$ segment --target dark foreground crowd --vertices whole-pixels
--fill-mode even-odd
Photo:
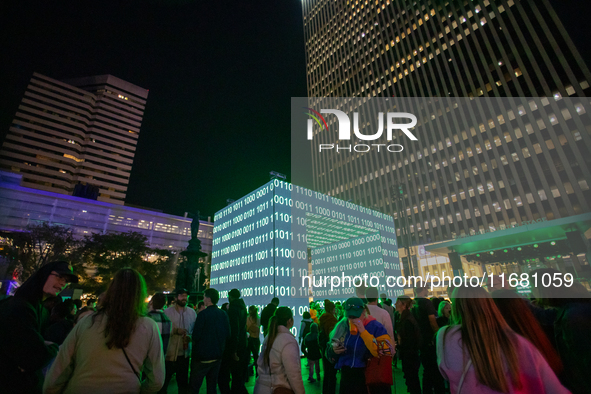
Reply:
[[[118,271],[95,307],[91,304],[79,310],[75,302],[55,297],[70,283],[79,280],[65,261],[48,263],[27,280],[12,297],[0,301],[0,393],[166,393],[170,381],[175,374],[179,393],[198,393],[205,379],[208,394],[247,393],[245,383],[255,374],[254,394],[300,394],[305,392],[301,368],[301,353],[305,355],[309,382],[318,384],[324,394],[349,393],[392,393],[392,369],[400,362],[408,392],[413,394],[440,393],[591,393],[591,304],[588,292],[580,285],[550,289],[534,289],[534,301],[522,298],[512,291],[465,287],[450,288],[451,301],[427,297],[427,288],[415,288],[415,299],[400,295],[394,304],[374,288],[357,289],[357,296],[342,303],[326,300],[321,304],[312,302],[299,327],[297,340],[293,334],[294,316],[290,307],[280,307],[277,297],[259,313],[256,305],[247,308],[238,289],[229,291],[229,302],[218,308],[219,294],[214,288],[207,289],[197,311],[187,304],[187,291],[177,291],[172,305],[167,307],[165,294],[154,294],[146,311],[146,287],[143,277],[130,267]],[[422,364],[423,370],[422,383],[418,373]],[[261,328],[265,337],[261,348]]]

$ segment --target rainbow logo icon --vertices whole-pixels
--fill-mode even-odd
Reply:
[[[322,129],[322,125],[323,123],[325,128],[328,132],[328,128],[327,123],[322,115],[318,112],[311,108],[305,107],[302,108],[309,110],[306,114],[311,116],[318,124]],[[312,138],[312,133],[311,120],[309,120],[308,135],[308,139],[311,140]]]

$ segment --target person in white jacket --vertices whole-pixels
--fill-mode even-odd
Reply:
[[[161,337],[156,322],[145,316],[146,285],[143,276],[133,269],[125,268],[116,273],[107,291],[104,302],[97,312],[82,319],[68,335],[46,377],[43,389],[45,394],[70,393],[74,394],[85,393],[156,393],[164,384],[164,359]],[[140,376],[143,372],[143,379],[140,383]]]
[[[264,342],[262,350],[257,362],[259,376],[256,382],[253,394],[272,394],[275,389],[279,387],[290,389],[296,394],[305,394],[301,371],[300,350],[297,341],[289,329],[293,327],[294,321],[291,309],[288,307],[278,307],[274,315],[270,320],[268,334]]]

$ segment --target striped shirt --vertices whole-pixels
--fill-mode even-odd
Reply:
[[[161,310],[151,310],[148,314],[157,324],[161,335],[163,347],[163,353],[166,354],[171,333],[172,322],[165,313]]]

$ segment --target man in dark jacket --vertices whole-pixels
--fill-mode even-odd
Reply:
[[[207,307],[197,315],[192,337],[193,346],[192,351],[191,374],[190,384],[192,392],[198,393],[205,377],[207,381],[207,394],[215,394],[217,391],[216,386],[226,343],[230,336],[230,327],[228,315],[217,307],[217,303],[219,299],[219,294],[217,290],[210,288],[204,291],[204,305]]]
[[[246,331],[247,309],[245,303],[240,297],[240,291],[237,289],[233,289],[228,293],[229,305],[228,313],[231,331],[230,338],[227,344],[228,348],[228,352],[231,357],[230,368],[232,379],[231,394],[247,394],[245,384],[249,359],[248,345]],[[229,382],[228,378],[225,382]]]
[[[263,333],[265,337],[267,336],[268,328],[268,323],[270,319],[274,314],[279,304],[279,299],[276,297],[274,297],[271,302],[271,303],[266,306],[263,310],[261,314],[261,320],[260,318],[261,325],[263,328]]]
[[[49,312],[42,306],[42,301],[61,292],[69,282],[78,283],[78,277],[73,274],[71,266],[65,261],[55,261],[44,265],[25,282],[17,291],[14,297],[9,298],[0,302],[0,393],[41,393],[43,382],[42,368],[46,366],[58,353],[58,345],[45,341],[41,334],[45,330]]]

